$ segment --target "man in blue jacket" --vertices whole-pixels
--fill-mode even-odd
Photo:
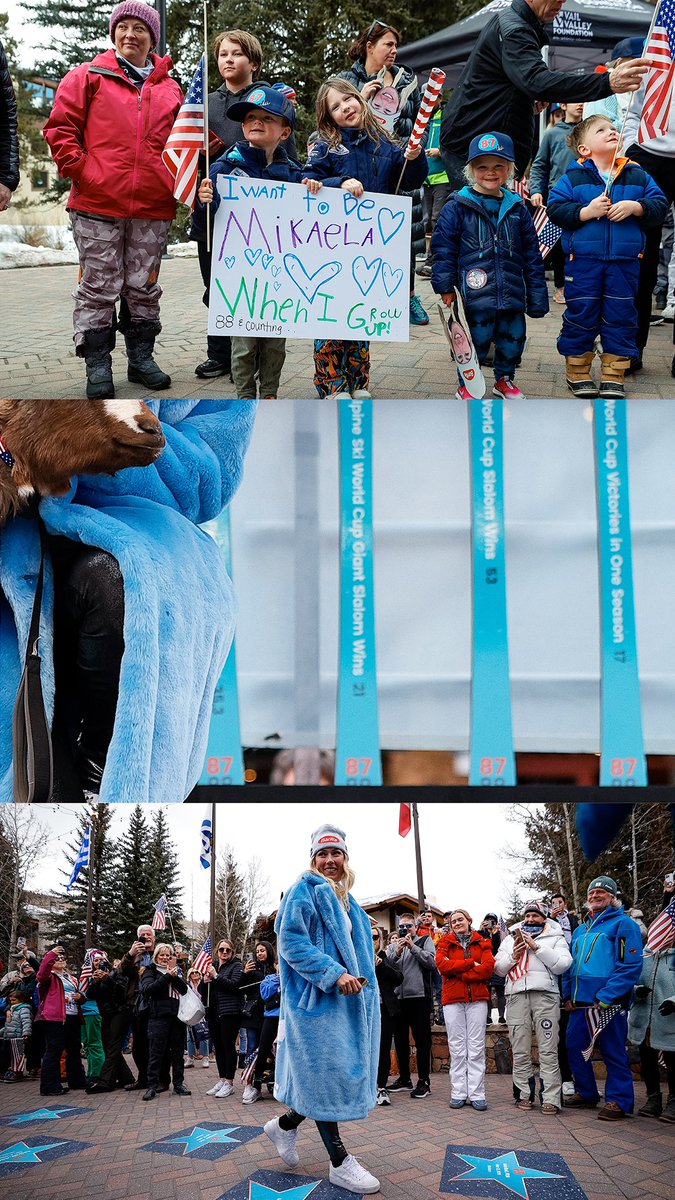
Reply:
[[[634,1087],[627,1049],[627,1020],[633,989],[640,976],[643,957],[641,930],[636,922],[628,916],[616,898],[618,890],[616,882],[608,876],[598,876],[590,882],[587,897],[589,918],[574,931],[571,947],[573,962],[563,979],[563,1000],[570,1015],[567,1030],[567,1049],[576,1087],[575,1095],[564,1100],[567,1107],[596,1108],[600,1098],[591,1060],[585,1061],[583,1054],[591,1042],[590,1009],[602,1020],[603,1009],[610,1019],[599,1035],[597,1043],[606,1066],[605,1102],[597,1116],[603,1120],[619,1120],[631,1114],[634,1106]],[[609,1016],[616,1005],[619,1009]]]

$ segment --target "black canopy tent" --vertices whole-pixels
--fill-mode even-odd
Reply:
[[[564,7],[547,30],[550,40],[549,63],[556,70],[585,70],[608,59],[612,47],[623,38],[646,36],[655,7],[644,0],[567,0]],[[443,30],[400,49],[397,60],[416,71],[423,81],[432,67],[439,67],[446,71],[448,86],[455,86],[479,34],[496,13],[510,6],[511,0],[492,0],[489,4],[470,16]]]

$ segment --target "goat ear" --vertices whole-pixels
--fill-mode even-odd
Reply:
[[[0,466],[0,528],[4,527],[8,520],[18,512],[19,506],[19,493],[11,473],[6,467]]]

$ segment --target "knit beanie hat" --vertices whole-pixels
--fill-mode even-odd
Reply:
[[[312,861],[319,850],[329,848],[341,850],[347,857],[346,834],[342,830],[330,824],[324,824],[317,829],[311,836],[311,843],[310,862]]]
[[[143,0],[124,0],[113,9],[110,19],[110,37],[114,42],[114,32],[118,23],[125,18],[139,19],[149,28],[153,48],[158,44],[160,37],[160,23],[159,16],[156,10]]]
[[[536,912],[545,919],[547,919],[547,914],[539,902],[535,900],[529,902],[523,906],[523,914],[525,915],[530,912]]]
[[[597,888],[603,889],[616,897],[619,889],[617,884],[610,876],[599,876],[592,880],[587,889],[587,894]]]

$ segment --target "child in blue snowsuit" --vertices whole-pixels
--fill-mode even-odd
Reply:
[[[191,236],[197,241],[206,239],[206,206],[210,203],[214,215],[221,201],[215,183],[220,175],[232,175],[281,182],[301,182],[304,173],[300,165],[288,157],[282,143],[291,136],[295,123],[295,111],[289,100],[275,88],[261,85],[251,91],[244,100],[230,107],[228,117],[241,122],[246,140],[238,142],[210,166],[209,179],[202,180],[193,217]],[[256,399],[256,370],[259,370],[260,398],[275,399],[285,358],[285,339],[277,337],[232,337],[232,376],[239,399]]]
[[[550,310],[542,257],[533,220],[520,196],[505,186],[513,177],[514,149],[510,136],[493,130],[471,140],[465,174],[470,183],[452,196],[442,210],[430,243],[433,262],[432,286],[449,309],[460,291],[469,328],[479,362],[485,363],[491,342],[494,346],[494,395],[510,399],[525,398],[513,378],[521,360],[526,338],[525,314],[541,318]],[[457,398],[470,398],[460,376]]]
[[[567,385],[576,397],[623,398],[624,376],[632,358],[640,358],[636,340],[638,321],[636,298],[641,260],[645,243],[644,227],[663,223],[669,204],[661,190],[640,165],[625,158],[615,157],[620,134],[609,118],[595,114],[576,125],[569,140],[579,158],[556,183],[549,196],[548,213],[551,220],[563,229],[562,242],[566,257],[565,296],[567,307],[557,344],[559,352],[566,357]],[[601,379],[599,390],[591,376],[597,336],[602,342]]]

